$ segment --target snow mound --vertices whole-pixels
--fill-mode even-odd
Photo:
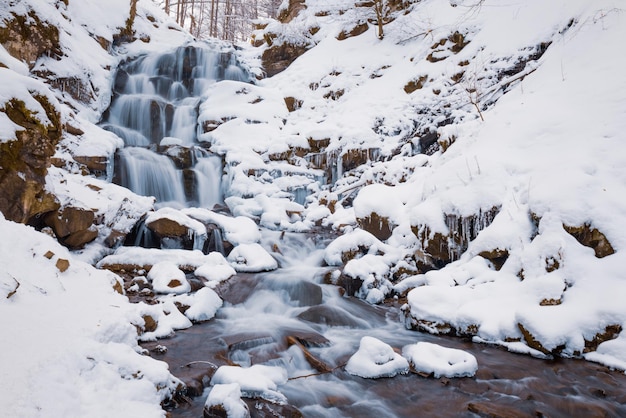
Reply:
[[[246,418],[251,416],[248,408],[241,398],[242,395],[240,385],[236,383],[231,383],[229,384],[217,384],[212,387],[207,397],[204,408],[207,410],[212,407],[218,406],[225,411],[228,418]]]
[[[194,293],[176,296],[172,298],[173,301],[189,307],[184,313],[186,317],[193,321],[206,321],[214,317],[218,309],[222,306],[223,302],[216,292],[205,286]]]
[[[287,382],[287,373],[284,368],[262,365],[254,365],[248,368],[233,366],[222,366],[218,368],[211,381],[213,385],[237,383],[241,389],[242,396],[250,398],[262,398],[275,403],[282,404],[286,404],[287,400],[285,396],[277,391],[279,385]]]
[[[461,350],[444,347],[436,344],[425,342],[420,342],[415,344],[404,346],[402,352],[404,357],[408,359],[412,366],[418,371],[426,373],[432,373],[436,378],[443,377],[471,377],[476,373],[478,366],[476,358],[471,354]]]
[[[366,378],[373,378],[392,377],[398,374],[406,374],[409,370],[409,366],[408,361],[399,354],[395,352],[391,346],[373,337],[366,336],[361,339],[359,349],[347,362],[345,369],[350,374]]]
[[[74,258],[70,252],[48,236],[26,226],[8,221],[0,214],[0,236],[12,238],[0,240],[0,317],[12,319],[0,322],[0,332],[7,343],[0,364],[4,378],[0,382],[0,390],[5,398],[13,400],[4,406],[3,415],[16,417],[43,416],[100,416],[103,411],[112,416],[162,416],[161,401],[172,396],[181,382],[170,374],[166,363],[141,355],[134,324],[141,324],[142,320],[135,305],[130,304],[128,299],[113,290],[114,285],[119,285],[119,278],[110,272],[98,270]]]
[[[226,280],[236,274],[235,270],[228,262],[222,254],[217,252],[212,252],[207,255],[205,263],[200,266],[194,271],[194,275],[207,281],[206,286],[213,288],[219,283]]]
[[[250,244],[242,244],[234,248],[228,256],[227,259],[236,271],[241,272],[257,272],[274,270],[279,267],[277,262],[259,243],[254,243]]]
[[[177,264],[165,261],[154,265],[149,272],[147,277],[151,282],[152,280],[153,290],[157,293],[169,294],[167,293],[178,294],[185,293],[190,291],[191,287],[185,276],[184,272],[178,268]]]

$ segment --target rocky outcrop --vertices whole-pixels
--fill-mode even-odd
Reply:
[[[288,23],[294,19],[298,14],[302,10],[306,9],[305,0],[289,0],[287,9],[282,9],[277,19],[282,23]]]
[[[588,223],[581,226],[564,226],[564,229],[571,235],[581,244],[593,249],[597,258],[602,258],[612,254],[615,252],[612,246],[604,234],[596,228],[592,228]]]
[[[161,218],[146,224],[146,225],[156,236],[161,242],[170,240],[178,242],[186,249],[193,249],[193,234],[186,226],[182,225],[174,220],[167,218]]]
[[[480,210],[477,214],[465,217],[454,214],[445,215],[446,223],[448,227],[448,234],[437,232],[433,234],[427,226],[412,226],[412,231],[420,241],[423,252],[416,256],[420,270],[428,270],[434,268],[441,268],[447,264],[456,260],[467,250],[470,241],[476,238],[481,230],[489,226],[499,211],[499,207],[494,207],[486,211]],[[494,254],[481,254],[492,261],[496,267],[501,261],[502,265],[506,259],[504,254],[494,252]]]
[[[95,219],[95,215],[93,211],[80,208],[66,207],[50,213],[45,216],[44,221],[47,226],[51,227],[60,243],[72,249],[80,249],[86,244],[92,241],[98,236],[98,232],[94,225]]]
[[[384,217],[375,212],[373,212],[368,216],[361,218],[357,218],[357,222],[360,227],[373,235],[378,239],[384,241],[388,239],[392,234],[393,229],[395,226],[391,222],[388,217]]]
[[[62,53],[60,49],[59,36],[58,28],[40,20],[39,16],[33,11],[30,11],[27,16],[22,16],[13,14],[13,18],[9,20],[5,20],[0,28],[0,42],[10,55],[28,64],[31,69],[39,57],[45,55],[52,57],[61,57]]]
[[[281,72],[289,66],[294,61],[308,49],[307,46],[287,43],[283,43],[279,45],[272,45],[262,53],[262,65],[265,70],[267,76],[270,77]]]
[[[20,126],[24,130],[17,131],[15,140],[0,143],[0,210],[7,219],[22,223],[32,223],[41,215],[58,209],[59,205],[54,197],[45,190],[45,176],[57,144],[61,137],[61,127],[60,116],[56,109],[45,96],[34,96],[45,111],[49,124],[43,124],[40,120],[20,99],[10,99],[0,110],[5,113],[13,123]]]

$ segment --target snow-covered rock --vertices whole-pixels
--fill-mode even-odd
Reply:
[[[361,339],[358,351],[349,359],[345,367],[346,371],[351,374],[366,378],[373,378],[392,377],[401,374],[406,374],[409,370],[409,365],[407,360],[399,354],[395,352],[391,346],[373,337],[366,336]]]
[[[478,367],[476,358],[473,355],[462,350],[448,348],[436,344],[425,342],[408,345],[403,347],[402,354],[411,364],[417,371],[430,374],[437,378],[442,377],[472,377],[476,372]]]

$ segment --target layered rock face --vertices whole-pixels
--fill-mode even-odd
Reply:
[[[0,143],[0,206],[0,210],[7,219],[23,223],[33,222],[39,215],[55,210],[59,206],[54,197],[45,190],[45,180],[46,172],[62,132],[59,112],[49,101],[45,96],[34,96],[43,108],[50,123],[42,124],[26,106],[24,102],[17,99],[13,99],[6,103],[2,109],[12,122],[22,128],[16,131],[16,140]]]

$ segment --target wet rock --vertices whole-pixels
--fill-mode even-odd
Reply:
[[[109,248],[116,248],[123,244],[127,234],[121,231],[116,230],[112,230],[110,234],[107,237],[104,242]]]
[[[300,319],[309,322],[331,326],[341,326],[353,328],[356,328],[363,325],[362,323],[347,312],[339,308],[325,305],[318,305],[309,308],[296,316]]]
[[[472,413],[476,414],[481,417],[490,418],[519,418],[528,417],[527,413],[511,407],[484,402],[472,402],[467,405],[467,410]]]
[[[260,399],[251,400],[243,398],[250,410],[254,410],[254,418],[302,418],[303,416],[301,412],[295,407],[291,405],[282,405],[276,404]]]
[[[289,346],[295,345],[302,351],[305,358],[312,368],[316,370],[321,373],[326,373],[331,372],[332,368],[316,357],[296,338],[291,336],[287,337],[287,345]]]
[[[268,334],[260,333],[247,333],[240,333],[228,335],[223,337],[223,340],[228,347],[229,351],[244,350],[275,342],[274,337]]]
[[[430,268],[441,268],[451,262],[458,260],[463,253],[467,250],[469,243],[477,237],[480,231],[489,226],[499,211],[499,207],[493,207],[488,210],[481,210],[476,214],[465,217],[454,214],[444,214],[449,233],[446,236],[438,232],[432,234],[428,226],[418,225],[413,225],[411,229],[421,243],[423,254],[416,254],[416,258],[423,262],[425,265],[418,265],[421,271]]]
[[[154,233],[161,242],[161,248],[167,248],[172,246],[176,242],[178,242],[182,248],[189,249],[193,249],[193,233],[185,226],[172,219],[163,217],[146,224],[147,228]]]
[[[249,298],[255,289],[258,283],[254,275],[250,274],[239,273],[226,281],[224,281],[219,283],[214,290],[224,301],[234,305],[242,303]]]
[[[285,283],[282,281],[270,281],[267,283],[267,287],[273,290],[281,290],[286,291],[291,301],[296,302],[298,306],[308,306],[317,305],[322,303],[322,290],[320,286],[314,283],[302,280],[295,281]]]
[[[583,245],[594,249],[596,258],[601,258],[615,253],[614,249],[604,234],[597,229],[588,224],[585,224],[581,226],[568,226],[564,225],[564,229],[580,243]]]

